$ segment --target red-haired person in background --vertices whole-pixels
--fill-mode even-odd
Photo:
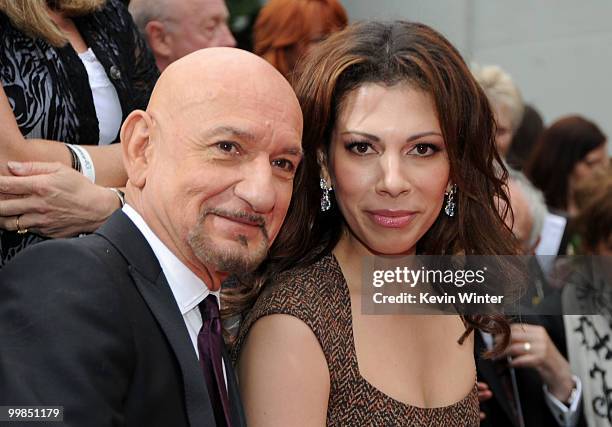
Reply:
[[[261,56],[273,65],[286,77],[290,76],[298,59],[309,51],[312,46],[321,41],[331,34],[344,28],[348,23],[347,13],[338,0],[270,0],[261,10],[255,23],[253,35],[254,41],[254,53]]]

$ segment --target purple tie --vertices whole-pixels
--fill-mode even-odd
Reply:
[[[198,336],[198,349],[200,357],[200,361],[204,374],[217,426],[231,427],[229,402],[223,373],[222,356],[222,351],[223,341],[217,299],[214,295],[210,294],[199,305],[203,324]]]

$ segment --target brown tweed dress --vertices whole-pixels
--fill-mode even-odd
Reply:
[[[330,371],[330,392],[327,414],[327,426],[427,426],[462,427],[479,425],[479,408],[476,383],[472,392],[461,400],[449,406],[436,408],[422,408],[405,404],[388,396],[373,386],[360,375],[353,335],[350,296],[344,277],[335,258],[330,253],[313,265],[303,269],[290,271],[281,275],[273,286],[261,296],[241,326],[232,354],[235,363],[250,328],[257,319],[271,314],[287,314],[298,318],[309,326],[320,343]]]

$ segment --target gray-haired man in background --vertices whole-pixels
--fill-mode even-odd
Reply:
[[[155,57],[158,68],[162,71],[172,62],[190,53],[203,48],[214,47],[235,47],[236,42],[227,24],[229,13],[224,0],[131,0],[129,10],[136,24],[146,40]]]

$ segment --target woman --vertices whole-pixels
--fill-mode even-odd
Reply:
[[[502,158],[506,158],[511,146],[512,138],[520,125],[524,110],[524,105],[522,97],[518,88],[511,78],[511,76],[498,66],[494,65],[474,67],[473,74],[485,92],[493,109],[496,123],[496,144]]]
[[[158,74],[153,58],[147,49],[121,0],[0,0],[0,82],[0,120],[3,124],[3,133],[0,137],[0,175],[22,175],[18,165],[7,164],[8,161],[60,162],[81,172],[95,185],[75,172],[57,165],[41,166],[33,175],[48,173],[54,186],[53,206],[39,194],[14,193],[18,180],[2,181],[3,194],[1,199],[0,236],[0,266],[28,244],[41,240],[41,235],[54,237],[71,235],[95,230],[121,203],[120,193],[110,191],[101,186],[120,187],[125,184],[126,176],[122,165],[119,145],[106,146],[118,140],[118,134],[122,121],[132,110],[145,107]],[[14,197],[11,193],[26,196],[30,203],[4,199]],[[50,210],[56,214],[44,217]]]
[[[577,251],[580,255],[557,259],[555,276],[561,281],[562,290],[544,299],[540,312],[546,315],[538,316],[538,321],[546,330],[566,359],[570,370],[575,376],[574,382],[580,382],[581,394],[573,393],[576,398],[581,397],[582,403],[579,408],[581,421],[577,425],[612,427],[612,408],[609,403],[609,379],[612,372],[612,344],[608,341],[612,331],[612,264],[609,259],[612,254],[612,167],[608,166],[594,173],[577,188],[575,194],[578,213],[573,222],[573,228],[579,237]]]
[[[525,173],[535,186],[544,193],[547,205],[550,209],[559,214],[574,217],[577,211],[574,195],[576,188],[596,171],[605,167],[608,163],[607,144],[607,138],[596,124],[579,116],[569,116],[558,120],[544,131],[533,152],[526,166]]]
[[[538,110],[532,105],[526,104],[524,107],[524,113],[520,124],[513,136],[506,159],[507,163],[516,170],[523,171],[526,162],[545,128],[543,119]]]
[[[254,44],[254,52],[268,61],[286,77],[289,78],[299,58],[305,54],[316,44],[329,35],[344,28],[347,24],[348,20],[346,12],[338,0],[270,0],[261,10],[255,23],[253,32]]]
[[[517,253],[516,243],[497,210],[497,197],[509,202],[496,171],[501,167],[495,144],[493,117],[485,96],[458,53],[442,36],[425,25],[404,22],[374,23],[358,24],[334,35],[313,50],[297,74],[296,87],[306,122],[303,142],[305,157],[295,183],[296,192],[285,225],[256,281],[237,287],[226,294],[226,314],[231,315],[247,307],[262,293],[242,325],[233,350],[249,425],[426,425],[471,426],[479,424],[472,333],[474,327],[502,335],[497,352],[507,343],[508,326],[500,316],[365,316],[361,314],[361,258],[368,255],[471,254]]]
[[[572,225],[574,230],[579,235],[579,245],[576,252],[580,254],[593,255],[612,255],[612,163],[607,166],[593,173],[591,177],[587,179],[576,188],[575,201],[579,212]]]

